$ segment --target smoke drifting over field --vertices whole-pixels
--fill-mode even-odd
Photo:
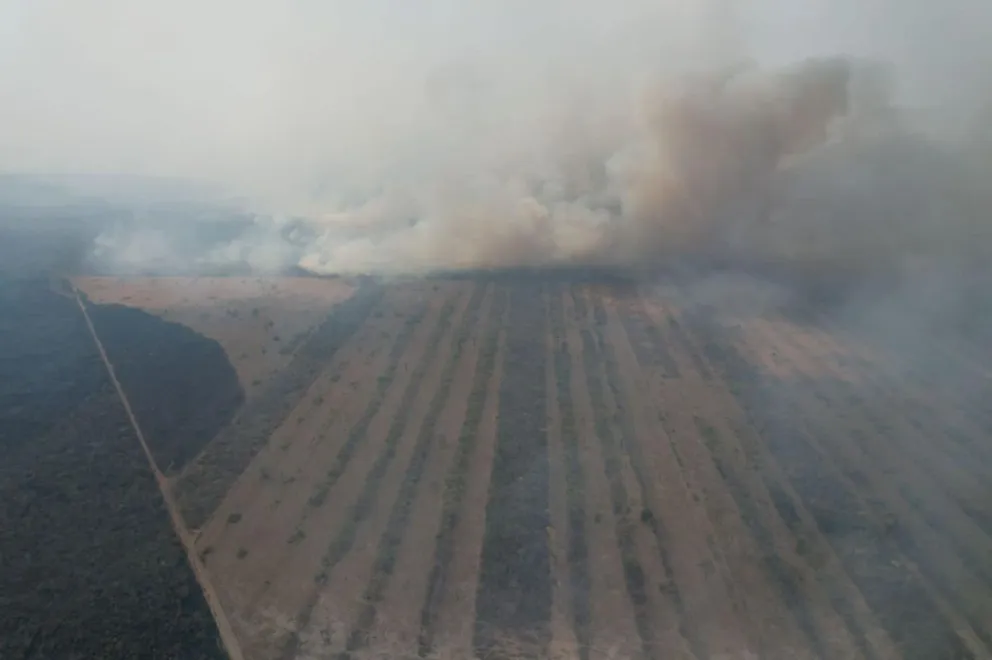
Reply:
[[[400,202],[378,199],[358,212],[377,226],[410,217],[415,223],[409,228],[395,230],[378,243],[341,241],[331,232],[317,241],[301,263],[313,271],[360,268],[379,259],[381,267],[489,267],[580,263],[617,265],[644,262],[705,246],[728,245],[746,231],[759,231],[767,221],[768,197],[774,173],[783,159],[824,141],[829,122],[847,111],[849,67],[843,60],[806,60],[786,69],[768,73],[749,66],[681,78],[649,87],[639,113],[622,129],[607,125],[616,134],[606,141],[596,127],[609,122],[580,105],[568,109],[579,117],[563,117],[568,136],[555,136],[562,126],[548,126],[555,143],[539,154],[529,142],[523,155],[532,159],[457,168],[423,187],[428,196],[417,199],[416,190],[399,192],[414,198],[411,206],[399,213]]]
[[[268,271],[294,265],[319,273],[575,264],[648,265],[698,255],[748,262],[802,263],[828,269],[903,267],[909,259],[981,259],[990,245],[986,106],[992,49],[979,26],[992,24],[988,4],[966,0],[944,7],[918,1],[784,3],[763,1],[464,3],[441,0],[419,8],[392,0],[358,3],[181,2],[149,5],[103,0],[99,4],[21,1],[4,10],[11,17],[0,89],[9,101],[1,111],[0,167],[12,170],[110,172],[179,176],[217,183],[259,217],[249,232],[227,245],[196,248],[170,237],[170,226],[107,231],[95,247],[95,257],[112,269],[138,270],[152,262],[185,268],[214,267],[228,260]]]
[[[833,564],[842,560],[858,570],[897,630],[939,631],[989,641],[970,632],[948,594],[978,593],[968,599],[979,623],[990,620],[979,590],[992,574],[985,547],[978,543],[961,559],[936,540],[937,566],[925,589],[907,591],[902,577],[920,574],[912,526],[865,523],[892,490],[894,512],[913,520],[920,502],[946,500],[928,466],[863,484],[834,461],[877,463],[876,450],[901,461],[906,446],[947,458],[940,465],[941,480],[956,469],[977,485],[961,501],[991,521],[980,471],[946,428],[959,407],[978,456],[987,456],[992,420],[992,2],[988,0],[0,0],[0,173],[71,174],[80,194],[102,201],[81,207],[90,233],[82,231],[92,265],[112,273],[278,273],[302,268],[314,275],[565,267],[560,288],[549,272],[542,281],[526,269],[500,274],[512,281],[438,304],[420,298],[439,286],[367,286],[378,298],[351,297],[317,332],[276,336],[293,367],[249,396],[247,423],[211,445],[221,452],[268,442],[279,411],[292,409],[331,360],[348,372],[376,374],[368,360],[403,362],[396,381],[370,380],[355,395],[328,376],[324,387],[357,403],[339,416],[360,469],[381,472],[371,443],[380,425],[392,463],[427,466],[421,437],[458,465],[465,444],[443,394],[437,422],[430,382],[456,383],[476,370],[478,413],[511,441],[503,483],[547,496],[548,456],[534,438],[558,432],[560,445],[606,451],[605,436],[626,453],[637,435],[658,443],[652,408],[676,408],[688,426],[675,437],[700,467],[681,483],[667,481],[681,459],[661,448],[656,465],[666,464],[658,500],[678,490],[699,528],[726,519],[729,532],[711,545],[717,563],[683,552],[688,583],[748,592],[760,570],[772,576],[807,560],[813,580],[799,579],[782,592],[783,613],[818,592],[810,611],[853,588]],[[649,481],[632,484],[630,507],[588,496],[591,533],[628,535],[632,556],[644,554],[653,528]],[[748,533],[744,507],[780,506],[760,473],[816,506],[825,522],[782,509],[836,547],[801,559],[770,508]],[[737,421],[752,428],[754,454],[729,439],[720,453],[743,495],[690,503],[690,484],[724,472],[692,417],[712,414],[722,430]],[[611,552],[610,592],[632,574],[648,580],[632,600],[672,602],[643,619],[657,622],[684,601],[687,613],[700,612],[705,593],[679,600],[663,554],[654,553],[649,572]],[[590,563],[584,576],[574,571],[566,595],[598,573],[598,549],[574,544],[571,494],[565,534],[545,524],[538,499],[524,503],[528,539],[541,546],[558,534],[571,555]],[[0,231],[6,222],[27,228],[33,212],[11,198],[69,208],[44,186],[21,186],[0,176]],[[807,377],[749,366],[726,350],[759,336],[755,345],[773,367],[776,343],[803,336],[805,322],[824,340],[795,344],[786,359]],[[490,339],[471,342],[447,370],[445,336],[461,352],[454,305],[484,304]],[[0,253],[0,270],[74,270],[77,254],[38,259],[24,240]],[[928,419],[915,436],[907,423],[862,443],[868,418],[931,417],[913,399],[934,399],[948,419]],[[714,621],[745,612],[759,639],[784,629],[760,608],[734,598]],[[671,351],[709,382],[661,374],[656,358]],[[32,373],[72,384],[74,374],[34,364],[42,350],[61,350],[58,342],[26,352]],[[597,286],[571,286],[617,270],[637,284],[605,291]],[[383,462],[404,519],[424,520]],[[816,409],[816,426],[845,449],[821,452],[803,408]],[[570,424],[551,398],[584,390]],[[894,640],[908,657],[966,657]],[[391,564],[394,516],[383,533],[377,570]],[[643,463],[635,456],[617,458],[618,485]],[[872,359],[863,368],[840,363],[849,344]],[[655,639],[664,648],[682,633],[667,621]],[[421,303],[435,328],[406,324]],[[585,460],[558,467],[558,474],[588,472]],[[577,477],[575,502],[598,486]],[[370,581],[367,593],[393,593],[386,581]],[[801,656],[788,648],[761,648],[761,655]],[[307,542],[307,557],[322,554],[317,534]],[[365,314],[381,319],[366,333],[358,325]],[[768,542],[790,553],[785,560],[761,548]],[[162,375],[129,361],[150,383]],[[209,299],[208,287],[172,280]],[[621,346],[613,378],[609,346]],[[926,520],[948,509],[922,505]],[[361,392],[377,392],[366,414]],[[191,482],[220,483],[195,470]],[[205,184],[187,193],[179,178]],[[243,326],[229,307],[223,322]],[[353,645],[335,629],[335,646]],[[505,607],[518,620],[528,609]],[[635,319],[642,301],[652,312]]]

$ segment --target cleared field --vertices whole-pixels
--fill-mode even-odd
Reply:
[[[294,353],[213,439],[170,480],[207,570],[248,658],[756,658],[932,659],[992,657],[992,419],[982,407],[962,405],[928,387],[925,375],[896,370],[851,337],[775,315],[737,317],[615,287],[504,276],[363,284],[330,312],[329,299]]]
[[[234,367],[242,386],[250,396],[275,373],[287,364],[298,346],[325,316],[330,306],[345,299],[351,294],[353,287],[343,282],[300,277],[162,277],[132,278],[81,276],[72,281],[95,304],[119,304],[143,310],[169,321],[180,323],[220,344]]]

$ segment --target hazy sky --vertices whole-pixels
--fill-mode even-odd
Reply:
[[[211,179],[276,196],[347,176],[372,180],[388,172],[430,167],[453,157],[497,162],[503,152],[544,136],[565,103],[613,106],[616,115],[634,112],[637,84],[659,72],[698,68],[740,49],[758,60],[777,63],[836,52],[884,56],[900,63],[903,92],[917,104],[985,95],[974,84],[992,62],[992,2],[952,0],[943,5],[923,0],[507,0],[350,0],[0,0],[0,170],[106,171],[169,174]]]

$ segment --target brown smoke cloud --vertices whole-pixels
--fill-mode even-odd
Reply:
[[[746,64],[646,84],[630,124],[604,123],[598,109],[575,104],[552,134],[553,160],[541,170],[514,163],[500,171],[472,171],[466,180],[454,175],[436,188],[424,207],[402,209],[408,216],[426,219],[410,228],[390,233],[382,242],[340,240],[331,228],[315,242],[301,265],[318,273],[385,268],[401,270],[558,265],[647,265],[667,257],[755,249],[781,230],[773,224],[775,188],[786,164],[825,148],[839,120],[851,117],[853,64],[843,58],[819,58],[772,70]],[[403,208],[380,199],[354,213],[332,219],[334,223],[372,225],[389,223],[389,213]]]
[[[628,213],[633,222],[633,234],[623,237],[638,256],[645,258],[679,251],[729,247],[742,233],[765,231],[770,220],[772,186],[783,161],[819,147],[826,141],[830,124],[847,113],[850,66],[841,59],[807,60],[782,71],[766,72],[747,67],[686,81],[675,91],[663,90],[655,99],[648,118],[654,157],[637,171],[628,194],[630,201]]]

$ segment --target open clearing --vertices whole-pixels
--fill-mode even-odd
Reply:
[[[218,339],[249,395],[222,429],[169,472],[169,483],[247,658],[338,658],[798,658],[933,659],[992,657],[992,415],[934,392],[924,375],[897,371],[851,337],[776,315],[736,317],[613,286],[506,275],[345,285],[330,280],[272,281],[195,307],[158,296],[154,280],[76,282],[92,300],[139,306]],[[272,347],[268,320],[297,345],[277,362],[238,359]],[[212,282],[203,291],[228,290]]]

